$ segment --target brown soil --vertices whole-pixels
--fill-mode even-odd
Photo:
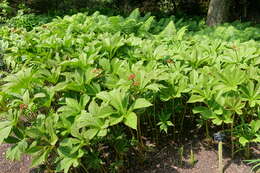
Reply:
[[[144,162],[144,166],[136,166],[132,165],[133,169],[127,171],[125,172],[132,173],[217,173],[218,161],[218,157],[216,148],[214,147],[209,148],[201,142],[191,144],[189,143],[183,146],[183,159],[181,164],[180,161],[180,155],[178,151],[180,148],[176,144],[172,143],[166,145],[149,153],[147,156],[147,160]],[[5,160],[5,152],[8,147],[9,146],[5,144],[0,147],[0,173],[29,173],[30,171],[29,167],[30,163],[29,157],[23,157],[22,162],[12,162]],[[237,158],[231,160],[230,155],[229,149],[224,147],[223,151],[224,165],[224,169],[225,173],[251,173],[250,166],[246,165],[241,159]],[[194,166],[191,165],[190,160],[190,155],[191,147],[194,154],[196,162],[195,162]],[[259,158],[259,153],[260,149],[259,146],[254,148],[254,153],[253,158]]]
[[[27,173],[31,172],[29,170],[30,161],[29,157],[24,156],[21,162],[14,162],[8,161],[5,159],[5,155],[6,151],[10,145],[6,144],[2,144],[0,147],[0,173]]]
[[[147,158],[146,162],[143,167],[138,166],[138,167],[127,172],[132,173],[218,173],[218,157],[217,144],[211,144],[209,145],[205,142],[198,141],[196,142],[185,142],[185,145],[183,145],[183,158],[181,163],[180,160],[180,146],[173,142],[166,145],[160,149],[156,149],[149,154]],[[232,160],[230,150],[224,143],[223,150],[223,164],[225,173],[252,173],[251,166],[247,165],[243,160],[243,156],[237,156]],[[256,158],[260,158],[260,145],[257,145],[251,148],[252,153],[251,157],[254,159]],[[195,159],[195,163],[193,166],[191,163],[191,148]]]

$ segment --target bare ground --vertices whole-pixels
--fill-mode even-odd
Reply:
[[[189,143],[183,146],[183,158],[181,163],[180,160],[180,155],[179,148],[176,144],[172,143],[167,144],[159,149],[156,149],[148,154],[145,162],[143,166],[136,166],[132,165],[132,169],[125,172],[132,173],[217,173],[218,163],[218,157],[217,153],[216,146],[209,148],[201,142],[193,143],[194,144]],[[5,152],[8,147],[7,143],[0,146],[0,173],[29,173],[30,171],[29,167],[30,163],[29,157],[23,157],[22,162],[10,162],[5,159]],[[224,173],[251,173],[250,166],[246,165],[241,159],[235,158],[231,160],[230,155],[229,149],[224,146],[223,154],[224,160]],[[191,164],[190,159],[191,153],[190,155],[191,147],[196,161],[193,167]],[[259,153],[260,149],[258,144],[258,147],[254,148],[254,158],[259,158]]]
[[[29,170],[30,161],[29,157],[23,157],[21,162],[12,162],[5,159],[5,154],[8,147],[10,147],[10,145],[6,144],[2,144],[0,147],[0,173],[27,173],[31,172]]]
[[[135,171],[130,172],[147,173],[218,173],[218,153],[216,149],[212,148],[208,149],[200,143],[192,147],[194,153],[195,161],[194,167],[191,163],[191,153],[190,155],[191,148],[190,146],[184,146],[184,152],[182,162],[180,162],[179,147],[171,146],[169,145],[165,147],[158,152],[151,156],[148,161],[147,166]],[[223,152],[224,162],[223,164],[225,173],[251,173],[251,167],[247,165],[240,159],[236,158],[232,160],[227,153],[230,153],[225,150]]]

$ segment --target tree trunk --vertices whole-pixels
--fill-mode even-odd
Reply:
[[[207,21],[206,20],[207,25],[212,26],[216,26],[214,25],[220,24],[224,22],[227,22],[229,18],[230,5],[232,0],[211,0],[209,6],[208,10]]]

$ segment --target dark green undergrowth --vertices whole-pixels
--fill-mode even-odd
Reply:
[[[98,11],[90,15],[80,13],[62,18],[57,17],[49,23],[33,25],[29,24],[31,31],[26,31],[27,26],[19,25],[12,27],[6,25],[1,27],[0,34],[0,47],[3,64],[1,75],[0,108],[2,120],[0,124],[0,142],[14,144],[8,150],[6,156],[12,160],[19,160],[23,154],[32,155],[32,168],[41,165],[49,171],[64,172],[119,172],[127,169],[131,159],[135,159],[142,163],[146,152],[150,149],[144,140],[148,139],[153,143],[159,144],[166,139],[179,141],[192,133],[200,133],[203,138],[212,138],[212,134],[219,131],[226,135],[226,145],[231,148],[232,157],[240,150],[246,158],[250,158],[250,146],[260,142],[260,112],[259,108],[260,100],[259,67],[260,61],[259,27],[237,22],[211,28],[206,27],[203,20],[191,20],[172,17],[158,19],[148,14],[141,16],[138,10],[134,10],[128,17],[102,15]]]

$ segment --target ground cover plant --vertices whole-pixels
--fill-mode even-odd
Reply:
[[[30,32],[23,28],[15,28],[2,26],[0,32],[0,47],[3,64],[1,75],[0,108],[1,113],[0,132],[0,143],[4,142],[13,144],[7,152],[7,157],[12,160],[20,159],[22,154],[32,154],[32,167],[43,165],[48,171],[67,172],[86,172],[90,171],[111,172],[124,171],[132,152],[141,163],[148,148],[145,142],[145,137],[159,144],[162,137],[172,133],[171,138],[177,141],[182,138],[182,134],[190,134],[191,129],[203,132],[203,138],[212,138],[215,132],[225,133],[226,143],[230,148],[233,156],[239,151],[243,151],[246,158],[250,158],[250,145],[260,142],[260,83],[260,59],[259,28],[237,23],[228,26],[224,25],[213,28],[206,28],[202,22],[185,21],[171,17],[158,20],[148,14],[142,17],[137,9],[127,17],[116,16],[108,17],[97,12],[91,15],[81,13],[63,18],[56,18],[50,23],[35,27]],[[246,28],[249,32],[245,33],[240,28]]]

